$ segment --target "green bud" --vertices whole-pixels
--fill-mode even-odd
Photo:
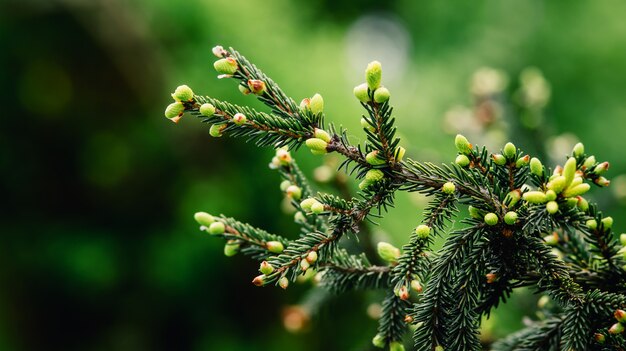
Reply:
[[[622,246],[626,246],[626,233],[622,233],[620,236],[620,242]]]
[[[454,183],[450,182],[445,182],[442,187],[442,191],[447,194],[453,194],[455,191],[455,187]]]
[[[586,221],[586,225],[589,229],[593,230],[597,229],[597,221],[594,219],[590,219]]]
[[[620,334],[624,332],[624,326],[620,323],[619,322],[614,324],[609,328],[608,332],[611,334]]]
[[[282,243],[278,241],[270,241],[266,243],[266,246],[267,250],[273,253],[282,253],[282,252],[284,249],[284,247]]]
[[[365,72],[367,85],[371,91],[375,91],[380,86],[382,78],[382,68],[381,63],[377,61],[372,61],[374,62],[369,63],[367,67]]]
[[[496,225],[498,222],[498,216],[494,213],[487,213],[484,217],[484,221],[487,225],[492,226]]]
[[[424,239],[428,237],[430,233],[431,229],[429,226],[422,224],[415,229],[415,232],[419,238]]]
[[[589,169],[594,166],[597,162],[595,158],[596,157],[592,155],[592,156],[587,157],[584,162],[583,165],[586,169]]]
[[[283,180],[280,184],[280,190],[284,192],[285,191],[286,191],[288,187],[292,185],[290,181],[288,180]]]
[[[316,251],[312,251],[307,254],[306,258],[305,258],[308,263],[312,264],[316,262],[318,258],[318,254]]]
[[[505,156],[501,154],[492,154],[492,158],[495,164],[501,166],[505,165],[507,161]]]
[[[602,224],[605,231],[611,229],[613,224],[613,218],[609,216],[610,217],[604,217],[601,221]]]
[[[598,175],[604,174],[609,168],[609,162],[605,162],[598,164],[594,169],[594,173]]]
[[[397,341],[396,341],[389,343],[389,351],[405,351],[405,347],[404,346],[401,342]]]
[[[529,155],[525,155],[525,156],[519,158],[516,162],[516,168],[519,168],[517,169],[524,167],[528,165],[530,160],[530,156]]]
[[[251,91],[248,87],[241,84],[239,84],[238,87],[239,91],[244,95],[248,95],[252,92]]]
[[[374,101],[377,103],[383,103],[389,100],[390,96],[390,93],[388,89],[384,87],[380,87],[374,91]]]
[[[252,80],[248,80],[247,84],[250,91],[256,95],[263,95],[266,91],[266,85],[264,81],[254,79]]]
[[[555,178],[547,183],[546,187],[551,190],[558,194],[562,192],[564,188],[568,185],[565,176],[556,176]]]
[[[556,200],[557,196],[556,192],[552,190],[547,190],[545,194],[546,194],[546,198],[548,201],[552,201]]]
[[[370,124],[368,120],[365,118],[361,118],[360,123],[363,129],[367,130],[371,132],[375,132],[376,128]]]
[[[506,196],[504,200],[505,206],[506,204],[508,208],[515,206],[517,203],[521,198],[521,192],[518,188],[514,190],[510,191]]]
[[[292,198],[292,199],[297,201],[300,200],[301,196],[302,196],[302,192],[301,188],[295,185],[290,185],[285,191],[288,197]]]
[[[247,119],[247,118],[244,114],[240,113],[236,113],[233,117],[233,123],[240,126],[246,123]]]
[[[550,246],[554,246],[558,244],[559,242],[559,237],[557,232],[553,232],[553,233],[544,237],[543,239],[546,243],[546,244]]]
[[[610,181],[604,177],[603,176],[599,176],[594,182],[598,185],[602,187],[606,187],[610,185]]]
[[[559,211],[559,206],[557,202],[555,201],[549,201],[546,205],[546,209],[549,214],[554,214]]]
[[[228,126],[224,124],[213,124],[210,128],[209,133],[211,136],[216,137],[220,137],[224,134],[222,134],[223,130]]]
[[[577,196],[577,201],[578,199],[577,205],[580,211],[585,212],[587,212],[589,208],[589,204],[587,200],[581,196]]]
[[[534,204],[541,204],[546,202],[547,198],[546,194],[540,191],[531,191],[524,193],[522,196],[523,199],[528,202]]]
[[[315,202],[311,207],[311,209],[312,213],[316,214],[320,214],[324,212],[325,209],[323,204],[319,202]]]
[[[563,168],[563,176],[565,177],[566,185],[568,185],[571,183],[575,176],[576,170],[576,159],[572,157],[566,161],[566,162]]]
[[[377,246],[377,251],[379,256],[384,260],[388,262],[396,262],[397,260],[401,255],[401,250],[396,247],[388,243],[384,242],[379,242]]]
[[[200,106],[199,111],[202,115],[209,117],[213,116],[216,111],[215,107],[211,104],[209,103],[205,103]]]
[[[459,153],[467,155],[471,154],[472,150],[472,146],[467,139],[463,135],[459,134],[455,137],[455,145]]]
[[[402,161],[405,154],[406,150],[404,147],[400,146],[398,146],[395,151],[394,155],[396,162],[400,162]]]
[[[513,225],[517,222],[518,216],[518,214],[517,213],[513,211],[510,211],[506,213],[504,217],[504,220],[507,225]]]
[[[196,212],[194,215],[194,219],[201,225],[208,227],[213,223],[215,222],[215,220],[213,216],[205,212]]]
[[[507,143],[506,143],[503,149],[503,153],[506,158],[509,159],[513,159],[516,157],[517,151],[516,147],[513,143],[509,142]]]
[[[573,148],[572,152],[573,156],[577,158],[583,156],[584,152],[584,146],[583,144],[579,142]]]
[[[377,334],[372,340],[372,344],[376,347],[380,348],[384,348],[386,345],[386,341],[385,336],[381,334]]]
[[[226,57],[228,58],[223,58],[214,62],[214,67],[217,72],[221,74],[225,74],[230,75],[234,74],[237,71],[238,67],[237,61],[234,58],[230,57]]]
[[[212,235],[219,235],[224,233],[225,231],[225,227],[224,223],[215,221],[217,222],[215,222],[211,223],[208,227],[208,233]]]
[[[531,173],[535,175],[540,177],[543,176],[543,172],[544,172],[542,163],[541,162],[538,158],[533,157],[530,161],[530,169]]]
[[[299,106],[302,111],[310,111],[310,98],[305,98],[302,100],[301,101]]]
[[[300,267],[302,271],[307,271],[310,267],[310,263],[306,260],[304,259],[300,261]]]
[[[225,244],[224,249],[224,255],[228,257],[231,257],[235,255],[239,252],[240,246],[238,243],[229,241],[229,242]]]
[[[194,96],[192,89],[190,88],[186,85],[181,85],[176,88],[174,94],[173,92],[172,97],[177,101],[184,102],[191,101],[193,98],[193,94]]]
[[[569,208],[573,208],[577,206],[578,202],[578,198],[576,197],[571,197],[566,199],[566,206]]]
[[[617,309],[614,313],[614,315],[615,319],[619,322],[626,322],[626,311],[619,309]]]
[[[372,184],[377,182],[383,179],[385,174],[381,171],[377,169],[371,169],[369,170],[368,170],[365,176],[365,180],[369,183]]]
[[[307,198],[300,203],[300,207],[306,212],[310,212],[312,207],[315,203],[320,203],[314,198]]]
[[[462,167],[466,167],[470,164],[470,160],[469,159],[466,155],[461,154],[456,157],[455,162],[458,165]]]
[[[583,183],[567,189],[563,192],[563,196],[566,197],[573,197],[577,196],[582,195],[588,191],[590,190],[590,185],[586,183]]]
[[[483,216],[482,212],[478,209],[470,205],[468,208],[469,213],[472,218],[477,219],[483,218]]]
[[[310,138],[305,141],[306,146],[313,151],[317,151],[321,152],[326,153],[326,149],[328,145],[329,144],[325,141],[321,139],[317,138]]]
[[[274,267],[266,261],[262,261],[260,265],[259,271],[265,275],[269,275],[270,274],[274,271]]]
[[[374,151],[368,153],[365,158],[366,158],[366,162],[373,166],[380,165],[386,164],[386,161],[382,159],[378,158],[379,152],[378,150],[374,150]]]
[[[287,288],[289,285],[289,281],[287,277],[283,276],[278,281],[279,286],[283,289],[287,289]]]
[[[321,95],[317,93],[310,99],[310,109],[313,114],[318,114],[323,112],[324,106],[324,101]]]
[[[368,93],[368,87],[366,83],[364,83],[355,87],[353,91],[355,97],[360,101],[364,103],[367,103],[370,99]]]
[[[178,117],[179,117],[183,114],[185,109],[184,105],[180,102],[176,102],[172,103],[167,106],[164,114],[166,118],[171,119]]]
[[[252,282],[255,286],[263,286],[265,283],[266,276],[264,275],[260,275],[256,277],[255,277]]]
[[[314,137],[322,140],[328,143],[331,139],[329,133],[322,129],[316,128],[314,130]]]

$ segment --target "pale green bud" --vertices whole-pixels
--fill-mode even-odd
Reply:
[[[583,144],[579,142],[573,148],[572,152],[573,156],[577,158],[583,156],[584,152],[584,146]]]
[[[224,124],[215,124],[210,127],[209,134],[214,137],[220,137],[224,134],[222,134],[223,130],[228,126]]]
[[[487,213],[484,217],[484,221],[487,225],[492,226],[498,224],[499,219],[497,215],[494,213]]]
[[[310,106],[309,104],[310,109],[313,114],[318,114],[323,112],[324,106],[324,101],[321,95],[317,93],[310,99]]]
[[[378,150],[375,150],[368,153],[365,158],[367,163],[368,163],[373,166],[386,164],[386,160],[378,158],[379,152]]]
[[[314,198],[307,198],[300,203],[300,207],[306,212],[310,212],[313,205],[319,202]]]
[[[303,98],[305,99],[301,100],[299,107],[300,107],[300,110],[305,111],[309,111],[310,109],[310,98]]]
[[[287,289],[287,288],[289,285],[289,281],[287,277],[283,276],[278,281],[279,286],[283,289]]]
[[[365,118],[361,118],[360,123],[363,129],[367,130],[371,132],[375,132],[376,128],[370,124],[368,120]]]
[[[281,253],[284,249],[284,247],[282,243],[278,241],[270,241],[266,243],[266,246],[267,250],[273,253]]]
[[[563,192],[563,196],[566,197],[573,197],[585,194],[587,192],[590,190],[590,185],[586,183],[583,183],[567,189]]]
[[[375,347],[380,348],[384,348],[386,345],[386,340],[383,334],[378,334],[372,339],[372,343]]]
[[[202,115],[209,117],[213,116],[216,111],[215,107],[211,104],[209,103],[205,103],[200,106],[199,111]]]
[[[173,92],[172,97],[177,101],[184,102],[191,101],[193,98],[193,94],[194,96],[192,89],[190,88],[186,85],[181,85],[176,88],[174,94]]]
[[[312,251],[307,254],[306,258],[305,258],[308,263],[312,264],[316,262],[318,258],[318,254],[316,251]]]
[[[587,157],[584,162],[583,165],[586,169],[589,169],[594,166],[597,162],[595,156],[592,155],[592,156]]]
[[[374,93],[374,101],[377,103],[383,103],[389,100],[390,96],[390,93],[388,89],[384,87],[379,87]]]
[[[445,182],[442,187],[442,191],[447,194],[453,194],[455,191],[455,187],[454,183],[450,182]]]
[[[240,246],[238,243],[229,241],[229,242],[225,244],[224,249],[224,255],[228,257],[231,257],[235,255],[239,252]]]
[[[579,209],[583,212],[587,212],[589,208],[589,204],[587,200],[581,196],[577,196],[577,201],[578,199],[577,205]]]
[[[382,68],[381,63],[377,61],[372,61],[374,62],[369,63],[365,71],[366,75],[366,79],[367,85],[371,91],[375,91],[380,86],[382,78]]]
[[[214,67],[217,72],[221,74],[225,74],[230,75],[234,74],[237,71],[238,67],[237,61],[234,58],[230,57],[226,57],[228,58],[223,58],[214,62]]]
[[[590,219],[586,221],[586,225],[589,229],[593,230],[597,229],[597,221],[594,219]]]
[[[566,199],[566,206],[569,208],[573,208],[577,206],[578,202],[578,197],[571,197]]]
[[[524,155],[526,156],[521,157],[517,160],[515,165],[516,167],[517,168],[521,168],[527,166],[530,160],[530,156],[528,155]]]
[[[316,128],[314,130],[314,137],[322,140],[328,143],[331,139],[329,133],[322,129]]]
[[[325,210],[324,206],[323,204],[319,202],[315,202],[311,207],[311,209],[312,213],[316,214],[320,214],[324,212]]]
[[[553,232],[553,233],[544,237],[543,239],[546,243],[546,244],[550,246],[554,246],[558,244],[559,242],[559,237],[557,233],[558,232]]]
[[[369,170],[368,170],[365,176],[365,180],[371,184],[372,184],[381,180],[384,178],[384,173],[381,171],[377,169],[371,169]]]
[[[518,216],[518,214],[517,213],[513,211],[510,211],[505,214],[504,219],[505,223],[509,225],[513,225],[517,222]]]
[[[456,134],[458,135],[455,138],[455,145],[459,153],[467,155],[472,153],[472,146],[467,139],[467,138],[460,134]]]
[[[398,146],[395,151],[394,155],[396,162],[400,162],[402,161],[405,154],[406,150],[404,147],[400,146]]]
[[[292,198],[292,199],[297,201],[300,200],[301,196],[302,196],[302,192],[301,188],[295,185],[290,185],[285,191],[288,197]]]
[[[367,103],[370,99],[369,95],[368,94],[368,88],[366,82],[355,87],[353,91],[355,97],[360,101],[364,103]]]
[[[598,164],[594,169],[594,173],[598,175],[604,174],[609,168],[609,162],[605,162]]]
[[[517,151],[516,147],[513,143],[509,142],[507,143],[506,143],[503,149],[503,155],[508,159],[513,159],[516,157]]]
[[[555,201],[549,201],[546,205],[546,209],[549,214],[555,214],[559,209],[558,203]]]
[[[252,80],[248,80],[247,84],[250,91],[256,95],[263,95],[266,91],[266,85],[264,81],[254,79]]]
[[[551,190],[558,194],[562,192],[564,188],[568,185],[567,180],[565,176],[556,176],[555,178],[547,183],[546,187]]]
[[[240,126],[246,123],[247,119],[247,118],[244,114],[240,113],[236,113],[233,117],[233,123]]]
[[[215,222],[215,220],[213,216],[205,212],[196,212],[194,215],[194,219],[201,225],[208,227],[213,223]]]
[[[413,279],[410,284],[412,290],[418,293],[421,293],[423,290],[423,288],[421,284],[417,279]]]
[[[305,141],[306,146],[313,151],[316,151],[326,153],[326,149],[328,145],[327,142],[321,139],[317,138],[310,138]]]
[[[265,275],[269,275],[270,274],[274,271],[274,267],[269,263],[267,261],[263,261],[260,265],[259,271]]]
[[[387,242],[379,242],[377,246],[377,251],[379,256],[384,260],[388,262],[396,262],[399,257],[401,256],[401,250]]]
[[[284,192],[285,191],[286,191],[288,187],[292,185],[290,181],[288,180],[283,180],[280,184],[280,190]]]
[[[224,223],[220,222],[212,222],[208,227],[208,233],[212,235],[220,235],[224,233],[225,231],[225,227]]]
[[[570,184],[574,178],[576,171],[576,159],[572,157],[571,156],[566,162],[563,168],[563,177],[564,175],[566,181],[566,185]]]
[[[180,102],[175,102],[173,103],[172,103],[167,106],[164,114],[166,118],[171,119],[175,119],[173,118],[179,117],[183,114],[185,109],[184,105]]]
[[[605,231],[611,229],[613,224],[613,218],[609,216],[610,217],[604,217],[601,221],[602,224]]]
[[[511,191],[505,196],[504,203],[509,207],[514,207],[521,198],[521,191],[517,189]]]
[[[530,191],[523,194],[522,197],[524,200],[530,203],[537,204],[541,204],[546,202],[547,198],[546,194],[540,191]]]
[[[300,263],[300,267],[302,271],[307,271],[310,267],[310,263],[306,260],[301,260]]]
[[[415,232],[419,238],[424,239],[428,237],[430,233],[431,229],[429,226],[422,224],[415,229]]]
[[[599,176],[594,182],[598,185],[602,187],[606,187],[610,185],[610,181],[606,178],[602,176]]]
[[[626,233],[622,233],[620,236],[620,242],[622,246],[626,246]]]
[[[401,342],[397,341],[396,341],[389,343],[389,351],[405,351],[405,347],[404,346]]]
[[[462,167],[466,167],[470,164],[470,160],[469,159],[466,155],[461,154],[456,157],[455,162],[458,165]]]
[[[293,160],[289,151],[283,148],[280,148],[276,150],[276,157],[278,161],[278,165],[282,166],[286,166],[290,164]]]
[[[556,200],[557,196],[556,192],[552,190],[547,190],[545,194],[546,194],[546,198],[548,201],[552,201]]]
[[[294,214],[294,221],[297,223],[306,223],[306,218],[304,214],[301,212],[299,211]]]
[[[541,162],[538,158],[533,157],[530,161],[530,169],[531,173],[535,175],[540,177],[543,176],[543,172],[544,172],[542,163]]]
[[[494,163],[500,166],[502,166],[506,164],[507,162],[506,158],[504,155],[500,154],[493,154],[492,157]]]

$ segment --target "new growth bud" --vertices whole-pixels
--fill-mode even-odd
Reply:
[[[368,88],[372,91],[374,91],[379,88],[382,78],[382,68],[381,63],[377,61],[372,61],[374,62],[369,63],[367,67],[365,72],[366,76],[366,80]]]
[[[389,100],[390,96],[390,93],[388,89],[384,87],[379,87],[374,93],[374,101],[377,103],[383,103]]]
[[[517,213],[513,211],[510,211],[505,214],[504,219],[505,223],[509,225],[513,225],[517,222],[518,216],[518,214]]]
[[[395,159],[396,162],[400,162],[402,161],[405,154],[406,150],[404,147],[400,146],[398,146],[395,151],[394,155]]]
[[[287,277],[283,276],[278,281],[278,285],[283,289],[287,289],[287,288],[289,285],[289,279],[288,281]]]
[[[572,157],[568,159],[563,167],[563,175],[565,178],[565,182],[566,186],[570,184],[574,178],[576,171],[576,159]]]
[[[212,222],[208,227],[208,233],[212,235],[220,235],[224,233],[225,231],[225,227],[224,223],[220,222]]]
[[[428,237],[430,233],[431,228],[429,226],[422,224],[415,229],[415,232],[419,238],[424,239]]]
[[[223,130],[228,126],[225,124],[214,124],[210,127],[209,132],[209,134],[214,137],[221,137],[223,134]]]
[[[323,112],[324,106],[324,101],[321,95],[316,93],[310,100],[310,104],[309,105],[310,111],[314,114],[318,114]]]
[[[377,334],[372,340],[373,347],[374,346],[378,348],[384,348],[386,345],[386,341],[385,336],[381,334]]]
[[[467,167],[470,163],[470,162],[469,158],[465,155],[461,155],[463,154],[456,156],[455,163],[458,165],[462,167]]]
[[[442,191],[447,194],[453,194],[455,191],[455,187],[454,183],[450,182],[446,182],[442,187]]]
[[[228,58],[223,58],[214,62],[214,67],[217,72],[221,74],[231,75],[235,73],[237,71],[238,67],[237,61],[234,58],[230,57],[226,57]]]
[[[610,165],[609,162],[605,162],[598,164],[594,169],[594,173],[598,175],[602,175],[603,174],[608,170]]]
[[[368,163],[375,166],[377,165],[381,165],[386,164],[386,160],[378,158],[379,153],[378,149],[373,151],[368,153],[365,158]]]
[[[208,228],[211,224],[215,222],[215,220],[213,216],[205,212],[197,212],[194,214],[194,218],[199,224]]]
[[[240,113],[236,113],[233,117],[233,123],[240,126],[246,123],[247,119],[247,118],[244,114]]]
[[[366,83],[364,83],[355,87],[353,91],[355,97],[360,101],[364,103],[366,103],[371,100],[368,94],[368,87]]]
[[[305,141],[306,146],[310,149],[312,153],[317,154],[324,154],[327,152],[326,149],[328,145],[327,142],[321,139],[317,138],[310,138]]]
[[[166,118],[172,120],[176,123],[178,121],[179,117],[183,114],[185,109],[183,104],[180,102],[175,102],[170,104],[169,104],[166,109],[164,114]]]
[[[400,249],[386,242],[379,242],[377,246],[377,251],[379,256],[384,260],[388,262],[396,262],[399,257],[400,257],[401,253]]]
[[[263,95],[266,91],[266,83],[260,80],[248,80],[247,84],[250,91],[251,92],[256,95]]]
[[[583,156],[584,154],[584,146],[583,144],[579,142],[574,146],[572,151],[572,155],[577,158]]]
[[[546,209],[549,214],[554,214],[559,211],[559,206],[557,202],[555,201],[549,201],[546,205]]]
[[[274,267],[266,261],[262,261],[260,265],[259,271],[265,275],[269,275],[270,274],[274,271]]]
[[[266,243],[266,246],[267,250],[273,253],[282,253],[282,252],[284,249],[284,247],[282,243],[278,241],[270,241]]]
[[[224,249],[224,255],[228,257],[231,257],[235,255],[239,252],[240,247],[239,243],[233,240],[230,240],[225,244]]]
[[[302,192],[301,188],[295,185],[290,185],[285,191],[288,197],[292,198],[292,199],[297,201],[300,200],[301,196],[302,196]]]
[[[498,216],[494,213],[487,213],[484,217],[484,221],[487,225],[492,226],[498,224]]]
[[[455,145],[459,153],[466,155],[467,155],[471,154],[472,150],[472,146],[467,139],[462,135],[461,134],[457,134],[455,138]]]
[[[543,166],[541,162],[538,158],[533,157],[530,161],[530,169],[531,173],[535,175],[540,177],[543,176]]]
[[[501,154],[493,154],[492,157],[494,163],[500,166],[501,166],[505,165],[507,161],[505,156]]]
[[[265,280],[266,276],[264,275],[260,275],[256,277],[255,277],[252,282],[255,286],[262,286],[265,284]]]
[[[531,191],[524,193],[522,196],[523,199],[528,202],[534,204],[538,204],[545,203],[547,200],[546,194],[540,191]]]
[[[172,95],[173,98],[177,101],[183,102],[187,102],[192,100],[194,95],[192,89],[190,88],[186,85],[181,85],[176,88],[175,91]]]
[[[213,116],[216,111],[215,107],[211,104],[209,103],[205,103],[200,106],[199,111],[201,114],[207,117],[209,117]]]
[[[509,142],[507,143],[506,143],[503,149],[503,154],[506,158],[510,160],[514,159],[517,153],[517,151],[516,147],[513,143]]]
[[[329,133],[322,129],[316,128],[314,130],[314,137],[322,140],[328,143],[331,139]]]
[[[517,160],[515,165],[516,167],[517,168],[521,168],[527,166],[530,160],[530,156],[528,155],[524,155],[526,156],[521,157]]]
[[[399,341],[394,341],[389,344],[389,351],[405,351],[405,348],[403,344]]]

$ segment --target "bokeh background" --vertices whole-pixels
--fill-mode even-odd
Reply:
[[[188,117],[175,126],[163,117],[163,109],[170,101],[169,93],[179,84],[188,84],[197,92],[260,107],[252,98],[240,95],[233,82],[217,80],[210,48],[217,44],[237,47],[298,101],[319,91],[325,98],[327,119],[348,128],[355,143],[364,139],[359,129],[360,106],[352,96],[352,87],[362,82],[365,63],[376,58],[383,63],[385,84],[391,91],[398,127],[411,158],[444,163],[455,158],[452,136],[460,130],[474,141],[498,149],[509,139],[530,153],[559,162],[578,139],[600,160],[610,160],[612,187],[591,194],[616,220],[616,230],[626,230],[623,218],[626,211],[626,165],[624,138],[626,131],[626,3],[618,0],[567,2],[489,0],[468,2],[343,0],[184,0],[3,0],[0,11],[0,350],[368,350],[376,328],[377,293],[341,296],[307,295],[307,284],[286,290],[253,287],[250,282],[258,266],[244,257],[224,258],[221,243],[200,233],[191,215],[198,210],[226,214],[277,233],[297,233],[291,214],[284,212],[277,174],[266,168],[273,152],[237,140],[209,138],[206,127]],[[381,223],[374,236],[401,245],[421,218],[422,198],[400,194],[395,208]],[[485,325],[483,336],[486,342],[521,327],[524,318],[532,318],[537,296],[521,291]],[[303,150],[295,154],[304,169],[312,174],[323,161]],[[297,304],[305,309],[286,309]]]

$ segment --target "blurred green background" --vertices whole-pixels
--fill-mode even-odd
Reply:
[[[244,257],[225,258],[221,242],[200,234],[191,216],[197,210],[226,214],[277,233],[297,234],[291,215],[283,213],[277,175],[266,168],[273,152],[227,138],[211,139],[204,125],[188,117],[175,126],[163,117],[163,109],[170,101],[169,93],[179,84],[189,84],[195,92],[261,108],[251,97],[240,96],[233,82],[216,80],[210,48],[215,45],[234,46],[281,85],[297,101],[318,92],[325,96],[327,120],[348,127],[355,143],[364,139],[359,127],[360,107],[352,95],[352,87],[362,82],[364,65],[375,58],[383,63],[385,84],[391,91],[398,127],[411,158],[446,163],[455,157],[452,135],[459,131],[498,150],[507,138],[530,153],[561,160],[578,139],[601,161],[610,160],[612,187],[592,194],[616,220],[616,230],[625,230],[626,170],[624,138],[626,131],[626,2],[620,1],[474,1],[470,2],[341,0],[190,0],[186,1],[144,0],[4,0],[0,5],[0,205],[0,350],[368,350],[376,328],[376,293],[337,297],[311,296],[306,307],[316,305],[316,298],[327,300],[321,308],[308,308],[315,315],[299,333],[286,332],[282,322],[283,307],[302,303],[308,288],[260,289],[249,284],[258,266]],[[401,245],[421,218],[422,198],[402,194],[376,236]],[[483,331],[486,341],[521,327],[524,316],[533,318],[534,296],[519,293],[507,309],[499,311]],[[305,171],[312,172],[323,161],[303,150],[295,154]]]

